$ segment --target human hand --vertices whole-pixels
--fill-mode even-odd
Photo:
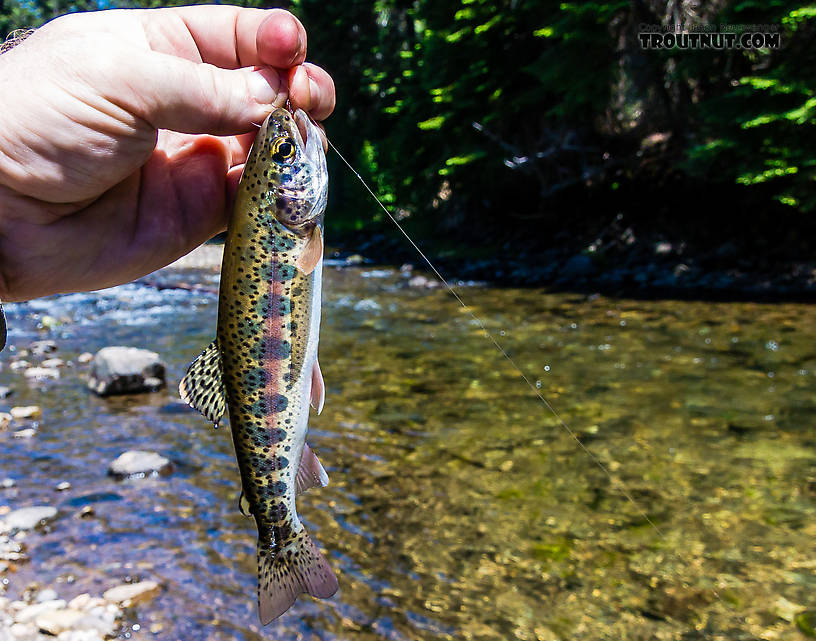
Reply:
[[[191,6],[151,10],[115,10],[64,16],[46,24],[18,46],[0,56],[0,86],[7,88],[0,99],[0,300],[24,300],[53,293],[96,289],[129,281],[172,262],[226,227],[229,204],[257,128],[269,111],[289,100],[293,108],[302,108],[318,121],[327,117],[334,108],[334,85],[328,73],[305,61],[307,35],[301,23],[286,11],[217,6]]]

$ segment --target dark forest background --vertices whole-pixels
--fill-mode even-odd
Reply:
[[[774,268],[813,255],[816,209],[816,46],[816,6],[798,2],[737,0],[699,1],[546,2],[526,0],[401,0],[355,1],[295,0],[278,4],[298,15],[309,32],[309,58],[331,72],[337,84],[337,111],[326,123],[330,138],[433,254],[470,260],[506,254],[534,263],[549,252],[581,253],[616,263],[636,242],[661,243],[675,253],[719,252],[749,267]],[[780,28],[782,48],[775,50],[643,50],[637,37],[641,24],[677,25],[691,29],[700,24],[775,24]],[[327,223],[332,237],[350,242],[367,238],[368,248],[399,242],[384,226],[382,213],[332,154],[332,201]],[[4,2],[0,2],[0,34],[40,23],[62,13],[112,7],[161,6],[154,2]]]

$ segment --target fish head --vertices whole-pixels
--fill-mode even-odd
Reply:
[[[262,202],[269,207],[277,221],[299,236],[308,236],[317,225],[321,227],[327,200],[328,176],[325,156],[318,128],[301,109],[291,113],[283,108],[278,108],[268,116],[257,135],[245,171],[256,177]]]

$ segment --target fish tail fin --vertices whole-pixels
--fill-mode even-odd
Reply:
[[[265,549],[259,543],[258,552],[258,604],[261,623],[265,625],[285,613],[292,605],[300,593],[307,593],[318,598],[330,598],[339,588],[337,579],[328,562],[306,532],[302,530],[294,541],[276,550]]]

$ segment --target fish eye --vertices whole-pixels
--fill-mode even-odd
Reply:
[[[273,160],[282,163],[289,161],[295,156],[295,146],[290,138],[278,138],[272,143],[271,152]]]

